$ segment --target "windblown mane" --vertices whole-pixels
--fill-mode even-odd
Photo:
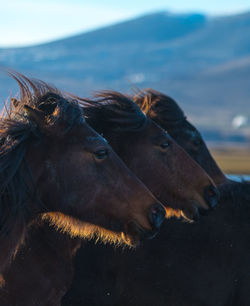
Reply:
[[[103,91],[96,94],[93,100],[81,98],[77,97],[84,109],[84,113],[86,121],[96,130],[99,132],[109,131],[120,132],[134,131],[139,130],[145,125],[146,121],[146,117],[141,111],[139,107],[128,97],[118,92],[114,91]]]
[[[174,100],[168,96],[161,93],[152,89],[146,89],[142,91],[139,91],[133,98],[135,102],[146,115],[153,119],[157,118],[158,123],[164,122],[165,127],[167,125],[171,126],[179,123],[186,119],[184,112],[182,110]]]
[[[27,145],[40,139],[42,132],[25,110],[25,105],[43,111],[46,115],[46,124],[49,126],[54,124],[54,120],[53,112],[57,111],[56,120],[63,120],[67,130],[77,123],[83,120],[82,112],[77,102],[70,98],[66,99],[58,90],[47,84],[41,81],[35,80],[31,80],[24,76],[15,72],[10,72],[11,77],[16,80],[20,88],[19,98],[14,98],[5,106],[0,119],[0,238],[10,232],[16,222],[22,222],[25,228],[25,220],[29,212],[29,203],[35,195],[35,190],[30,190],[33,185],[32,177],[25,159]]]

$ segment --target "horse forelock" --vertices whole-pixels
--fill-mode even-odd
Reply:
[[[17,121],[24,121],[28,122],[32,124],[32,119],[31,121],[29,115],[24,111],[24,107],[27,106],[39,110],[43,112],[45,116],[49,117],[57,115],[56,119],[64,121],[65,125],[72,125],[83,121],[82,109],[79,105],[78,101],[71,96],[61,92],[56,88],[51,85],[40,80],[34,79],[30,79],[23,75],[17,72],[9,72],[10,76],[18,83],[20,91],[19,92],[19,99],[14,98],[5,109],[4,115],[1,117],[5,117],[11,118]]]

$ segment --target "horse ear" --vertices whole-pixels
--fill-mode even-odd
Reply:
[[[37,109],[31,107],[27,105],[23,105],[24,109],[28,115],[29,119],[34,123],[39,126],[43,126],[45,122],[45,116],[43,112]]]
[[[20,101],[15,98],[11,98],[11,102],[15,109],[16,108],[17,108],[20,102]]]

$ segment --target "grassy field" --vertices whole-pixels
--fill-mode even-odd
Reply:
[[[212,154],[220,167],[222,168],[225,173],[238,174],[250,174],[250,148],[246,149],[247,148],[225,148],[217,149],[211,149],[212,153]]]

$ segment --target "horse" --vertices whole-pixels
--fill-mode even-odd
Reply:
[[[194,219],[199,217],[199,213],[204,213],[215,206],[218,199],[218,194],[214,184],[204,171],[164,130],[148,117],[144,115],[138,106],[127,96],[115,91],[104,91],[96,94],[94,99],[86,99],[78,98],[82,105],[87,123],[104,136],[113,148],[126,164],[143,182],[152,192],[166,207],[166,213],[167,217],[173,215],[172,211],[169,207],[174,209],[174,215],[179,217],[180,215],[190,219]],[[179,215],[176,215],[176,209],[179,209]]]
[[[173,140],[168,134],[165,134],[169,143],[165,146],[165,151],[169,160],[167,165],[162,164],[160,168],[157,168],[156,176],[151,175],[150,180],[145,181],[143,170],[149,169],[150,165],[149,162],[150,160],[153,169],[156,169],[156,164],[152,157],[152,153],[149,151],[144,151],[140,155],[140,161],[136,159],[133,164],[132,159],[136,156],[131,147],[130,143],[136,144],[136,149],[141,153],[142,140],[133,133],[128,133],[126,129],[123,133],[121,133],[119,127],[115,126],[117,117],[121,112],[120,108],[116,109],[114,106],[119,102],[122,106],[121,101],[129,105],[129,109],[134,109],[135,106],[128,97],[116,92],[105,92],[97,95],[97,103],[94,107],[98,108],[97,110],[90,107],[88,105],[84,105],[84,111],[87,117],[87,122],[108,139],[112,146],[127,164],[157,196],[162,202],[164,205],[166,199],[175,191],[175,196],[171,200],[175,197],[177,200],[183,193],[180,188],[176,190],[175,186],[179,186],[178,180],[176,180],[176,184],[169,184],[169,179],[179,176],[184,175],[187,162],[186,159],[184,163],[184,157],[180,157],[183,151]],[[85,268],[81,263],[84,257],[83,250],[80,249],[75,265],[76,275],[71,288],[71,293],[67,294],[64,300],[64,305],[68,305],[69,303],[76,303],[78,297],[81,304],[88,296],[88,294],[81,296],[81,284],[86,282],[80,282],[81,276]],[[91,253],[84,258],[92,257],[91,262],[96,262],[92,259],[98,254],[102,254],[103,258],[113,257],[114,253],[111,249],[102,246],[97,249],[95,245]],[[157,135],[153,134],[151,130],[145,127],[145,132],[143,140],[148,139],[153,142],[154,145],[157,146]],[[148,125],[152,130],[152,125],[159,130],[159,126],[154,125],[150,118],[147,117]],[[88,279],[95,282],[99,280],[89,272]],[[162,175],[158,174],[164,169],[164,174],[168,176],[168,181],[165,182]],[[126,137],[126,143],[120,145],[119,140],[122,137]],[[145,156],[146,158],[147,169],[145,165],[140,166],[140,164]],[[108,131],[112,129],[108,126],[112,126],[113,131],[115,127],[119,134],[114,136],[115,132]],[[161,193],[155,191],[160,187],[165,189],[165,195],[162,191]],[[192,176],[186,176],[187,179],[186,186],[190,185],[187,181],[192,180]],[[176,158],[171,160],[170,153],[174,154]],[[110,273],[104,267],[104,273]],[[87,286],[87,291],[91,292],[91,289]],[[193,169],[188,172],[194,174]],[[122,259],[123,258],[122,254],[118,252]],[[101,282],[104,289],[104,286],[105,282]],[[138,167],[140,171],[138,171],[134,165]],[[183,206],[186,204],[183,198]],[[101,268],[98,273],[102,274]],[[107,111],[112,114],[107,115]],[[129,121],[124,118],[124,122]],[[132,152],[127,152],[129,148]],[[128,129],[128,123],[125,128]],[[112,105],[114,109],[110,109]],[[122,109],[126,109],[124,105]],[[153,184],[157,184],[156,188]],[[170,199],[167,203],[171,203]],[[110,297],[106,298],[110,301]],[[174,150],[174,145],[177,148]],[[111,275],[116,275],[115,272]],[[124,158],[124,152],[126,153]],[[100,252],[100,248],[103,250]],[[74,301],[72,302],[72,296]]]
[[[126,98],[124,101],[106,101],[102,103],[99,100],[97,103],[88,101],[84,106],[84,112],[87,119],[92,121],[94,113],[98,113],[108,124],[107,130],[111,130],[113,135],[117,135],[116,140],[121,142],[129,136],[131,140],[128,144],[134,154],[133,158],[135,159],[135,154],[141,154],[141,148],[135,144],[144,144],[145,149],[150,151],[154,162],[162,167],[163,161],[171,169],[166,160],[166,155],[170,161],[171,154],[180,154],[179,158],[189,162],[184,153],[173,141],[172,145],[174,150],[165,155],[163,148],[156,144],[156,140],[165,143],[171,139],[161,129],[151,122],[147,122],[148,120],[141,112],[137,106],[130,100]],[[53,296],[53,300],[59,301],[62,293],[58,293],[60,287],[61,291],[65,290],[69,282],[65,278],[65,269],[60,270],[63,275],[58,279],[64,279],[64,286],[61,282],[57,287],[58,282],[51,287],[50,291],[46,285],[50,279],[54,279],[53,273],[61,273],[55,268],[59,254],[55,252],[50,252],[49,248],[42,247],[43,253],[48,259],[44,262],[49,263],[51,276],[41,269],[36,273],[29,269],[31,263],[35,261],[38,265],[38,256],[41,252],[40,247],[38,252],[35,251],[33,246],[36,235],[32,235],[30,240],[27,241],[25,246],[17,256],[5,278],[7,290],[10,295],[18,296],[19,302],[21,297],[25,302],[16,305],[28,305],[31,300],[31,304],[35,300],[44,303],[44,298],[46,290],[52,294],[48,296]],[[198,192],[206,199],[206,188],[214,188],[210,179],[203,172],[199,173],[201,169],[199,166],[192,162],[193,171],[197,171],[197,178],[201,180],[199,183],[204,185],[204,178],[207,185],[203,186],[204,190],[199,187]],[[149,168],[149,163],[148,154],[143,157],[137,156],[137,161],[138,167],[146,167],[147,172],[143,171],[149,175],[156,170],[152,163]],[[26,280],[24,285],[14,275],[25,273],[27,269],[30,275]],[[39,279],[48,278],[47,282],[43,281],[43,286],[38,286],[32,287],[34,278]],[[35,297],[27,302],[27,298],[25,289],[31,287]],[[168,182],[164,172],[160,172],[162,177],[164,173],[165,184],[160,191],[166,193],[165,189]],[[191,201],[192,197],[185,199],[187,205],[192,203],[192,209],[195,203]],[[124,158],[126,150],[122,155],[121,146],[118,154]],[[2,301],[6,300],[5,292],[2,292]],[[84,253],[85,246],[85,242],[81,249]],[[96,119],[99,125],[101,123],[101,119]],[[68,273],[67,275],[69,279],[72,274]],[[144,142],[140,138],[147,138]],[[87,269],[88,265],[82,264]],[[59,294],[55,297],[55,291]],[[132,136],[134,136],[134,140],[132,143]],[[110,138],[105,136],[110,142]],[[31,255],[30,250],[34,250]],[[144,157],[144,166],[142,161]],[[209,206],[209,197],[207,200]],[[169,204],[165,202],[166,207]],[[147,131],[143,130],[147,127]],[[159,179],[156,183],[160,183]],[[168,206],[166,210],[168,214]],[[119,95],[119,98],[124,97]]]
[[[249,263],[250,213],[250,182],[239,183],[225,180],[224,175],[217,165],[213,165],[213,159],[206,158],[208,151],[201,148],[207,145],[199,139],[196,150],[189,150],[190,155],[200,162],[201,166],[210,170],[210,175],[216,179],[220,192],[220,199],[218,207],[208,219],[203,219],[201,223],[178,223],[174,220],[169,220],[164,224],[160,234],[155,240],[149,243],[145,242],[136,252],[112,250],[106,247],[102,257],[96,255],[95,246],[91,245],[85,254],[86,258],[92,258],[87,273],[83,274],[83,267],[78,263],[85,258],[82,253],[77,254],[76,259],[78,270],[71,289],[63,299],[63,305],[72,306],[82,305],[82,300],[86,301],[86,305],[113,305],[126,306],[130,305],[143,306],[153,305],[158,306],[214,306],[225,305],[236,306],[240,305],[245,306],[250,305],[249,286],[250,267]],[[194,146],[192,134],[189,129],[198,137],[199,133],[185,118],[183,112],[178,121],[176,114],[180,113],[180,109],[176,102],[159,94],[155,99],[154,112],[148,107],[147,114],[153,114],[156,122],[161,122],[162,126],[179,134],[172,133],[172,137],[176,136],[179,142],[190,148]],[[111,261],[105,265],[105,270],[103,263],[106,257]],[[88,285],[82,286],[88,277]],[[143,105],[140,100],[140,104],[145,110],[147,105]],[[93,267],[95,275],[90,272]],[[173,118],[170,111],[174,112]],[[183,130],[186,125],[187,131]]]
[[[175,216],[178,217],[182,216],[190,220],[198,218],[200,213],[204,214],[208,210],[214,208],[218,199],[218,193],[213,182],[207,175],[176,143],[164,130],[157,125],[149,118],[144,115],[136,104],[126,96],[114,91],[105,91],[96,94],[96,100],[85,99],[72,95],[79,103],[83,109],[86,122],[108,140],[111,145],[126,164],[163,203],[165,203],[167,217]],[[162,189],[160,182],[167,180],[166,189]],[[189,177],[190,172],[194,174],[195,178]],[[141,148],[145,148],[142,155]]]
[[[248,262],[247,254],[249,254],[248,243],[249,235],[248,231],[249,223],[249,205],[250,183],[244,181],[239,183],[228,180],[212,158],[199,132],[186,118],[184,113],[175,100],[170,97],[151,89],[147,89],[138,93],[134,98],[136,102],[147,115],[169,132],[174,139],[206,170],[216,183],[219,188],[221,196],[219,206],[211,221],[212,229],[209,233],[205,223],[201,224],[197,227],[191,228],[186,235],[181,235],[184,241],[189,235],[192,239],[187,246],[185,243],[185,251],[183,258],[186,262],[191,253],[192,244],[198,245],[203,250],[196,253],[193,258],[193,264],[186,269],[186,274],[190,274],[193,269],[193,265],[197,265],[196,271],[190,284],[184,281],[180,271],[175,264],[168,272],[175,275],[174,280],[167,277],[164,278],[164,285],[169,286],[171,282],[172,294],[165,294],[165,302],[170,305],[250,305],[250,300],[248,292],[249,284],[247,276],[250,270]],[[175,251],[181,253],[181,245]],[[206,286],[210,288],[209,293],[206,290]],[[199,274],[199,269],[205,272]],[[243,252],[247,256],[240,256]],[[171,260],[171,255],[166,258]],[[205,245],[208,240],[210,243]],[[222,262],[223,266],[218,265]],[[213,237],[214,241],[210,238]]]
[[[176,101],[170,97],[153,89],[147,89],[143,90],[138,90],[133,99],[143,112],[169,133],[174,140],[205,170],[213,180],[217,186],[226,182],[227,178],[218,166],[209,151],[200,133],[188,120],[185,114]]]
[[[17,251],[25,236],[29,225],[39,216],[50,220],[57,228],[73,236],[80,236],[84,238],[98,237],[104,241],[132,245],[136,245],[142,236],[154,236],[163,220],[165,215],[165,211],[159,202],[122,162],[104,139],[88,126],[83,117],[82,109],[75,100],[67,99],[55,89],[42,82],[36,81],[32,82],[24,76],[14,73],[10,73],[20,86],[21,102],[16,108],[11,107],[7,108],[0,121],[0,243],[1,247],[0,258],[0,274],[4,271]]]

